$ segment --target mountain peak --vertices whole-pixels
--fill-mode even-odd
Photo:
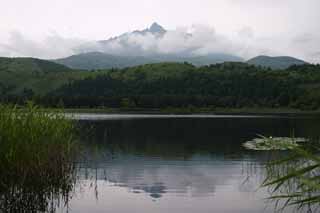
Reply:
[[[155,22],[150,26],[149,31],[152,33],[163,33],[167,31],[160,25],[156,22]]]

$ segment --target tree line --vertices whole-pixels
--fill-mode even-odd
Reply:
[[[98,73],[81,80],[72,81],[53,91],[43,96],[37,96],[27,89],[20,95],[6,97],[8,102],[17,102],[32,98],[39,104],[46,106],[60,106],[76,108],[94,108],[98,107],[153,108],[178,107],[222,107],[231,108],[254,107],[264,107],[273,108],[284,107],[308,110],[314,110],[320,108],[320,65],[295,65],[285,70],[273,70],[237,62],[227,62],[221,64],[199,67],[186,63],[170,63],[150,64],[129,68],[94,71]]]

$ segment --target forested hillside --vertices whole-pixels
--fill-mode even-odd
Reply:
[[[32,58],[10,58],[0,57],[0,94],[2,99],[9,95],[30,96],[34,94],[41,94],[43,95],[50,91],[56,89],[62,85],[74,79],[79,79],[90,74],[87,72],[81,72],[73,70],[65,66],[48,61]]]
[[[226,107],[230,108],[251,107],[268,107],[272,108],[285,107],[314,110],[320,107],[320,65],[307,65],[293,66],[285,70],[278,71],[274,70],[260,68],[243,63],[233,63],[229,62],[215,65],[199,67],[199,68],[187,63],[168,63],[152,64],[118,70],[118,69],[97,72],[96,76],[77,81],[67,84],[50,94],[45,101],[47,105],[52,105],[58,100],[63,101],[64,105],[68,107],[96,107],[100,106],[117,107],[133,107],[152,108],[175,107]]]
[[[47,106],[61,106],[77,108],[116,107],[136,108],[201,107],[213,108],[217,107],[234,108],[252,107],[259,108],[277,108],[281,107],[314,110],[320,108],[320,65],[305,64],[292,66],[284,70],[274,70],[238,62],[228,62],[207,66],[197,67],[188,63],[167,63],[149,64],[128,68],[91,71],[78,71],[47,61],[28,58],[16,59],[0,58],[0,97],[3,102],[22,103],[30,98],[38,103]]]
[[[60,72],[64,72],[71,71],[71,69],[63,65],[62,65],[45,60],[38,59],[34,58],[12,58],[0,57],[0,72],[8,72],[21,73],[19,74],[26,73],[35,73],[42,74],[40,73]]]

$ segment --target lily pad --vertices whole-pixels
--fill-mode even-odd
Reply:
[[[300,138],[280,137],[267,137],[261,136],[258,138],[254,138],[253,140],[245,142],[243,145],[246,149],[251,150],[288,150],[293,149],[297,147],[302,143],[304,143],[308,141],[308,140],[304,138]]]

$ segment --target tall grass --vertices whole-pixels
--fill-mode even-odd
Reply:
[[[267,176],[263,185],[271,190],[272,195],[269,199],[276,201],[277,210],[282,210],[290,206],[291,206],[302,212],[319,212],[320,204],[320,158],[319,154],[320,148],[319,143],[308,146],[302,147],[295,147],[288,156],[276,161],[270,162],[267,167]]]
[[[30,104],[26,108],[20,109],[14,106],[6,106],[0,105],[0,211],[18,212],[22,210],[31,212],[42,211],[52,211],[55,207],[54,201],[59,202],[62,194],[65,203],[69,198],[69,193],[73,186],[75,179],[74,166],[73,164],[76,150],[75,135],[75,128],[73,122],[64,118],[63,114],[59,113],[53,113],[42,110]]]

